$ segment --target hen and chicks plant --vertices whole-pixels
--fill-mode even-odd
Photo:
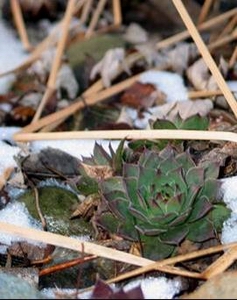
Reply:
[[[175,148],[168,144],[162,151],[144,148],[139,154],[138,159],[131,149],[121,151],[121,146],[116,160],[120,163],[120,168],[114,169],[114,173],[97,181],[97,186],[101,199],[93,219],[97,228],[102,228],[110,234],[114,234],[131,241],[140,243],[143,256],[155,260],[175,255],[177,249],[183,240],[188,240],[195,242],[203,242],[213,238],[217,238],[223,223],[230,213],[223,202],[216,200],[218,185],[219,165],[214,162],[197,166],[188,151],[178,153]],[[111,165],[111,161],[107,158],[104,162]],[[116,157],[116,153],[112,154]]]

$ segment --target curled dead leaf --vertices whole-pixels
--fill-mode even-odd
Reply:
[[[97,75],[100,75],[102,79],[103,83],[105,87],[109,87],[111,85],[111,81],[119,74],[119,71],[121,67],[127,72],[129,73],[128,67],[126,65],[124,60],[125,56],[125,52],[123,48],[115,48],[107,51],[106,52],[104,56],[92,69],[90,75],[90,79],[93,80],[95,79]]]
[[[99,165],[94,166],[83,163],[81,163],[81,165],[83,168],[85,172],[89,177],[94,178],[98,180],[100,180],[108,178],[112,176],[113,176],[113,170],[110,166],[102,165],[97,166]]]
[[[72,214],[70,218],[72,219],[77,217],[81,217],[86,220],[90,219],[93,216],[94,212],[96,209],[100,200],[100,198],[98,194],[90,194],[80,203]]]

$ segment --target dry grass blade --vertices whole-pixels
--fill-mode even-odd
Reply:
[[[237,134],[232,132],[220,131],[213,131],[191,130],[179,130],[153,129],[151,130],[105,130],[83,131],[75,131],[53,132],[42,132],[34,133],[20,132],[14,134],[13,139],[18,142],[24,142],[40,140],[57,140],[84,139],[92,139],[96,140],[101,139],[111,139],[115,140],[126,139],[160,139],[193,140],[213,140],[237,142]]]
[[[237,46],[236,46],[231,56],[229,63],[229,68],[232,68],[234,65],[237,59]]]
[[[118,276],[107,281],[107,283],[113,283],[117,282],[133,277],[138,276],[147,272],[153,271],[157,269],[157,267],[168,265],[174,265],[177,263],[188,261],[202,257],[203,257],[215,254],[225,250],[226,249],[231,250],[231,249],[236,247],[236,243],[232,243],[228,245],[220,245],[201,250],[200,250],[185,254],[166,259],[150,264],[150,265],[138,268],[132,271],[127,272]],[[208,279],[202,274],[204,273],[189,272],[191,276],[202,279]]]
[[[90,242],[81,241],[77,239],[49,232],[47,232],[30,228],[26,228],[14,225],[8,223],[0,222],[0,232],[30,240],[36,241],[61,247],[93,255],[126,263],[133,265],[141,266],[148,265],[154,261],[148,259],[137,256],[121,251],[110,248],[103,246]]]
[[[69,0],[68,2],[62,27],[62,36],[58,43],[56,53],[51,70],[47,84],[47,88],[43,98],[39,105],[32,122],[34,122],[39,119],[42,112],[47,102],[55,88],[55,85],[58,71],[61,63],[61,59],[64,51],[69,30],[69,26],[71,19],[74,10],[75,0]]]
[[[92,6],[93,0],[87,0],[84,5],[83,8],[80,20],[81,24],[85,24],[87,22],[90,12]]]
[[[212,5],[213,5],[213,0],[205,0],[205,1],[201,9],[198,19],[198,25],[199,25],[204,22],[204,21],[207,17]]]
[[[223,37],[226,34],[230,33],[234,28],[237,22],[237,15],[235,15],[229,22],[226,26],[222,31],[218,37],[219,38]]]
[[[18,0],[11,0],[10,2],[12,13],[14,18],[15,24],[17,28],[20,38],[25,49],[25,50],[29,51],[32,50],[32,46],[29,41],[23,18],[21,9],[20,4]]]
[[[220,38],[213,42],[208,45],[208,49],[212,52],[215,49],[219,47],[227,44],[235,40],[236,38],[237,40],[237,30],[236,28],[233,32],[221,38]]]
[[[222,75],[215,62],[203,41],[197,29],[193,23],[186,9],[181,0],[172,0],[182,19],[195,43],[201,54],[206,64],[210,70],[220,89],[225,97],[235,116],[236,118],[237,116],[237,103],[235,98],[231,92],[227,84]]]
[[[202,98],[206,98],[216,96],[222,95],[223,94],[221,90],[202,90],[198,91],[191,91],[188,93],[189,99]],[[232,92],[237,92],[237,90],[232,90]]]
[[[99,19],[100,15],[102,12],[107,1],[108,0],[99,0],[99,2],[94,13],[92,17],[89,25],[87,30],[85,34],[86,39],[87,38],[91,37],[94,31]]]
[[[120,0],[113,0],[113,11],[114,21],[114,25],[118,26],[121,25],[122,21],[121,7],[121,3]]]
[[[229,248],[223,255],[207,268],[202,274],[203,279],[209,279],[217,275],[222,273],[228,269],[234,262],[237,258],[237,247],[232,247],[234,248]]]
[[[8,223],[0,222],[0,232],[12,235],[26,239],[40,242],[81,252],[102,257],[113,260],[137,266],[145,266],[149,265],[154,262],[154,261],[138,256],[122,251],[117,250],[89,242],[81,241],[77,239],[49,232],[42,231],[30,228],[26,228],[13,225]],[[160,264],[156,266],[156,269],[165,272],[173,274],[187,276],[197,278],[199,275],[199,273],[184,271],[174,267]]]
[[[78,110],[84,108],[86,103],[87,106],[93,105],[113,95],[122,91],[127,88],[133,83],[137,80],[140,75],[137,75],[132,77],[105,90],[100,92],[101,93],[92,93],[94,94],[89,93],[88,97],[86,97],[82,99],[81,97],[77,98],[75,102],[69,106],[61,110],[43,118],[34,123],[32,123],[24,127],[21,131],[22,132],[31,132],[39,130],[41,128],[59,120],[63,118],[65,118],[74,113]]]

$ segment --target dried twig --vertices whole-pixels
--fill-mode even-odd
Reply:
[[[202,274],[203,279],[209,279],[217,275],[222,273],[228,269],[234,262],[237,258],[237,247],[233,247],[226,250],[226,251],[223,255],[207,268]]]
[[[93,35],[93,31],[94,31],[99,19],[100,15],[102,12],[107,1],[108,0],[99,0],[99,2],[94,13],[92,17],[89,25],[87,30],[85,34],[86,39],[87,38],[91,37],[92,33]]]
[[[31,228],[27,228],[10,224],[11,223],[0,222],[0,232],[11,235],[27,239],[44,243],[77,251],[110,259],[133,265],[141,266],[148,265],[154,261],[144,258],[121,251],[110,248],[96,244],[91,242],[81,241],[78,239],[73,238],[53,233],[39,230]]]
[[[201,37],[191,19],[186,9],[181,0],[172,0],[181,17],[183,21],[190,33],[206,64],[210,70],[220,89],[223,93],[235,116],[236,118],[237,116],[237,103],[235,98],[231,92],[219,69],[203,41]]]
[[[40,207],[39,198],[39,194],[38,190],[36,186],[32,184],[32,186],[35,196],[35,202],[38,215],[41,221],[42,227],[45,230],[47,230],[47,224],[45,219],[43,215]]]
[[[237,22],[237,15],[235,15],[224,28],[220,34],[219,34],[218,38],[220,38],[227,34],[229,34],[234,28]]]
[[[121,4],[120,0],[113,0],[113,13],[114,21],[114,25],[118,26],[121,25],[122,21],[121,8]]]
[[[24,47],[26,51],[31,51],[33,48],[28,38],[28,35],[26,30],[25,25],[22,14],[21,7],[20,8],[19,0],[11,0],[10,2],[11,8],[15,23],[17,29],[21,40]]]
[[[188,93],[188,97],[191,99],[200,98],[206,98],[220,95],[224,95],[223,94],[221,90],[201,90],[199,91],[191,91]],[[237,92],[237,89],[236,91],[232,90],[232,92]]]
[[[236,46],[233,52],[229,61],[229,68],[232,68],[234,65],[237,59],[237,46]]]
[[[94,255],[88,255],[90,256],[85,256],[73,259],[72,260],[57,264],[57,265],[50,266],[39,271],[39,277],[44,276],[57,272],[70,268],[77,265],[79,265],[93,260],[98,257]]]
[[[137,130],[104,130],[82,131],[74,131],[52,132],[25,133],[15,133],[13,137],[14,140],[20,142],[24,142],[40,140],[61,140],[68,139],[66,140],[75,139],[92,139],[97,140],[102,139],[113,140],[128,139],[126,140],[135,139],[155,139],[198,140],[213,140],[226,141],[237,142],[237,133],[232,132],[220,131],[213,131],[191,130],[174,130],[164,129],[158,130],[154,129],[150,130]]]
[[[67,6],[63,23],[62,32],[62,36],[58,43],[58,47],[57,48],[55,57],[52,66],[47,85],[46,91],[39,105],[32,121],[33,122],[37,121],[39,118],[48,100],[54,91],[55,89],[56,80],[58,71],[60,66],[61,60],[66,43],[67,38],[69,29],[69,26],[73,12],[74,8],[75,0],[69,0]]]
[[[204,22],[205,18],[206,19],[209,12],[213,3],[213,0],[205,0],[205,1],[201,9],[198,19],[198,25],[199,25]]]
[[[107,283],[113,283],[117,282],[136,276],[143,274],[147,272],[153,271],[157,269],[157,266],[172,265],[183,262],[188,261],[202,257],[203,257],[218,253],[227,249],[229,249],[227,251],[231,250],[231,249],[236,247],[236,243],[230,243],[232,244],[224,245],[219,245],[215,246],[205,249],[194,251],[193,252],[181,255],[177,255],[177,256],[158,261],[147,266],[141,267],[118,276],[107,281]],[[197,276],[196,278],[204,279],[208,279],[202,274],[204,273],[199,273],[193,272],[195,273],[191,275]]]
[[[84,98],[85,102],[81,97],[78,97],[74,103],[67,107],[61,110],[43,118],[34,123],[32,123],[24,127],[21,131],[22,132],[30,132],[35,131],[41,128],[59,120],[60,119],[65,118],[74,113],[78,110],[84,108],[86,103],[87,106],[90,106],[103,100],[122,91],[128,87],[138,79],[140,75],[137,75],[132,77],[105,90],[98,93],[89,94],[89,96]]]
[[[208,46],[208,50],[209,48],[210,52],[213,52],[213,50],[219,47],[227,44],[231,42],[236,39],[237,39],[237,30],[236,28],[233,32],[227,35],[217,39],[218,40],[211,42]]]
[[[80,18],[80,22],[81,24],[85,24],[87,22],[89,15],[92,5],[93,0],[87,0],[84,5],[83,8],[82,13]]]

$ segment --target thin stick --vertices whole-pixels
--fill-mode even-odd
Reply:
[[[55,122],[60,119],[65,118],[79,110],[85,107],[85,102],[87,106],[95,105],[94,104],[99,102],[105,99],[122,91],[128,87],[138,79],[140,75],[136,75],[132,77],[107,89],[96,94],[94,93],[85,98],[84,100],[80,97],[76,99],[76,102],[65,108],[41,119],[34,123],[32,123],[24,127],[21,131],[22,132],[30,132],[35,131],[53,122]]]
[[[162,265],[174,265],[177,263],[183,262],[214,254],[223,251],[227,249],[231,249],[236,247],[236,243],[229,243],[231,244],[223,245],[219,245],[208,248],[207,249],[199,250],[189,253],[182,255],[180,255],[152,263],[151,265],[146,266],[138,268],[134,270],[118,276],[110,280],[106,281],[108,283],[113,283],[121,281],[129,278],[132,277],[140,275],[146,272],[149,272],[155,270],[157,266]],[[199,273],[199,278],[204,279],[206,279],[202,272],[200,275]]]
[[[46,87],[45,93],[44,94],[39,105],[35,114],[32,120],[32,123],[36,122],[39,119],[42,112],[49,99],[50,99],[54,92],[55,91],[54,88]]]
[[[87,0],[84,5],[83,7],[82,14],[80,19],[80,23],[83,24],[85,24],[87,21],[90,11],[92,5],[92,1],[94,0]]]
[[[28,67],[35,61],[39,58],[42,52],[48,48],[48,47],[53,46],[57,43],[58,39],[57,40],[58,32],[64,21],[64,19],[57,24],[46,38],[38,44],[36,48],[32,51],[31,55],[21,64],[17,67],[15,68],[2,73],[0,73],[0,77],[2,77],[8,75],[12,73],[18,72],[27,68]],[[76,13],[76,9],[75,11],[72,13]],[[87,0],[85,1],[89,1],[91,0]],[[77,26],[76,24],[75,27]]]
[[[85,4],[87,0],[79,0],[76,4],[75,2],[74,13],[75,14],[76,14],[80,11],[78,10],[81,10],[84,5]]]
[[[29,51],[33,48],[30,42],[29,41],[22,14],[21,8],[19,2],[19,0],[11,0],[10,2],[12,13],[14,18],[15,24],[17,28],[20,38],[25,49],[25,50]]]
[[[205,1],[201,9],[201,11],[198,18],[198,25],[199,25],[204,22],[205,18],[206,19],[209,12],[213,3],[213,0],[205,0]]]
[[[222,14],[207,21],[198,26],[198,30],[201,31],[202,31],[206,30],[223,22],[227,19],[233,16],[237,13],[237,8],[235,8],[223,14]],[[161,49],[165,47],[171,46],[171,45],[181,41],[187,38],[191,35],[189,31],[188,30],[182,31],[184,32],[179,33],[157,43],[157,49]]]
[[[55,88],[55,87],[57,76],[65,46],[68,34],[68,31],[70,23],[74,8],[75,0],[68,0],[68,2],[66,10],[62,28],[62,36],[58,43],[58,48],[57,46],[55,57],[52,66],[51,70],[47,84],[47,89],[37,110],[32,121],[33,122],[37,121],[39,119],[42,112],[47,102]]]
[[[218,37],[219,38],[220,38],[229,33],[233,30],[237,22],[237,15],[235,15],[229,22],[226,26],[222,31]]]
[[[104,130],[82,131],[74,131],[52,132],[25,133],[18,132],[14,134],[13,139],[18,142],[25,142],[41,140],[57,140],[84,139],[92,139],[96,140],[101,139],[113,140],[128,139],[128,140],[133,139],[141,140],[146,139],[174,139],[178,140],[182,139],[187,140],[211,140],[226,141],[237,142],[237,133],[232,132],[220,131],[213,131],[191,130],[168,130],[164,129],[158,130],[154,129],[150,130],[137,130]]]
[[[11,235],[31,240],[53,245],[77,251],[88,254],[95,255],[109,259],[115,260],[133,265],[142,266],[150,264],[154,261],[134,255],[128,253],[103,246],[90,242],[85,241],[53,233],[39,230],[31,228],[27,228],[10,224],[11,223],[0,222],[0,232]]]
[[[18,72],[26,68],[39,57],[43,50],[45,50],[49,44],[54,45],[56,41],[52,41],[52,37],[56,35],[56,28],[45,40],[41,42],[33,52],[29,58],[22,64],[18,66],[18,67],[2,73],[0,73],[0,77],[2,77],[10,74],[14,72]],[[210,20],[206,22],[205,22],[198,27],[200,31],[208,29],[218,24],[223,22],[237,13],[237,8],[232,9],[228,11],[229,12],[224,13],[219,16],[215,17]],[[181,41],[189,37],[190,35],[188,31],[189,30],[186,30],[182,32],[166,39],[157,43],[157,48],[158,50],[172,45],[177,42]],[[142,55],[140,54],[135,53],[128,56],[129,59],[133,61],[133,63],[137,61],[138,59],[142,58]],[[61,26],[62,20],[57,27]],[[86,5],[89,1],[93,1],[91,0],[87,0]],[[135,59],[133,59],[134,54],[135,55]],[[102,84],[102,80],[101,85],[103,88]],[[42,49],[37,49],[40,48]]]
[[[107,1],[108,0],[99,0],[99,2],[94,13],[92,17],[88,28],[85,34],[86,39],[87,38],[91,37],[91,35],[92,35],[95,28],[98,22],[101,12],[102,12]]]
[[[229,68],[233,68],[234,65],[237,59],[237,46],[236,46],[233,52],[229,62]]]
[[[209,29],[214,26],[218,25],[218,24],[223,22],[237,13],[237,8],[235,8],[219,16],[215,17],[208,21],[201,24],[198,28],[201,32],[202,31]],[[186,30],[182,32],[174,35],[161,41],[157,42],[156,47],[157,50],[159,50],[172,46],[172,45],[181,41],[184,40],[190,36],[190,34],[188,30]],[[136,61],[142,58],[144,56],[140,53],[135,53],[128,55],[126,59],[126,62],[129,67],[133,65]],[[98,90],[97,91],[101,90],[103,87],[102,80],[99,80],[97,86]]]
[[[113,11],[114,21],[114,25],[118,26],[121,25],[122,21],[121,7],[121,3],[120,0],[113,0]]]
[[[215,49],[223,45],[226,45],[236,39],[237,39],[237,29],[235,29],[232,33],[221,38],[220,38],[213,42],[208,45],[208,49],[212,52]]]
[[[236,118],[237,116],[237,103],[235,98],[231,92],[220,71],[203,41],[201,37],[191,19],[188,13],[181,0],[172,0],[182,19],[200,52],[206,64],[210,70],[220,89],[223,93],[235,116]]]
[[[190,91],[188,94],[189,99],[202,98],[206,98],[220,95],[224,95],[223,94],[221,90],[203,90],[199,91]],[[232,92],[237,92],[237,90],[232,90]]]
[[[226,270],[236,261],[237,257],[237,247],[233,247],[233,248],[228,249],[223,255],[207,268],[202,274],[203,278],[208,279],[209,279],[217,275],[222,273]]]

